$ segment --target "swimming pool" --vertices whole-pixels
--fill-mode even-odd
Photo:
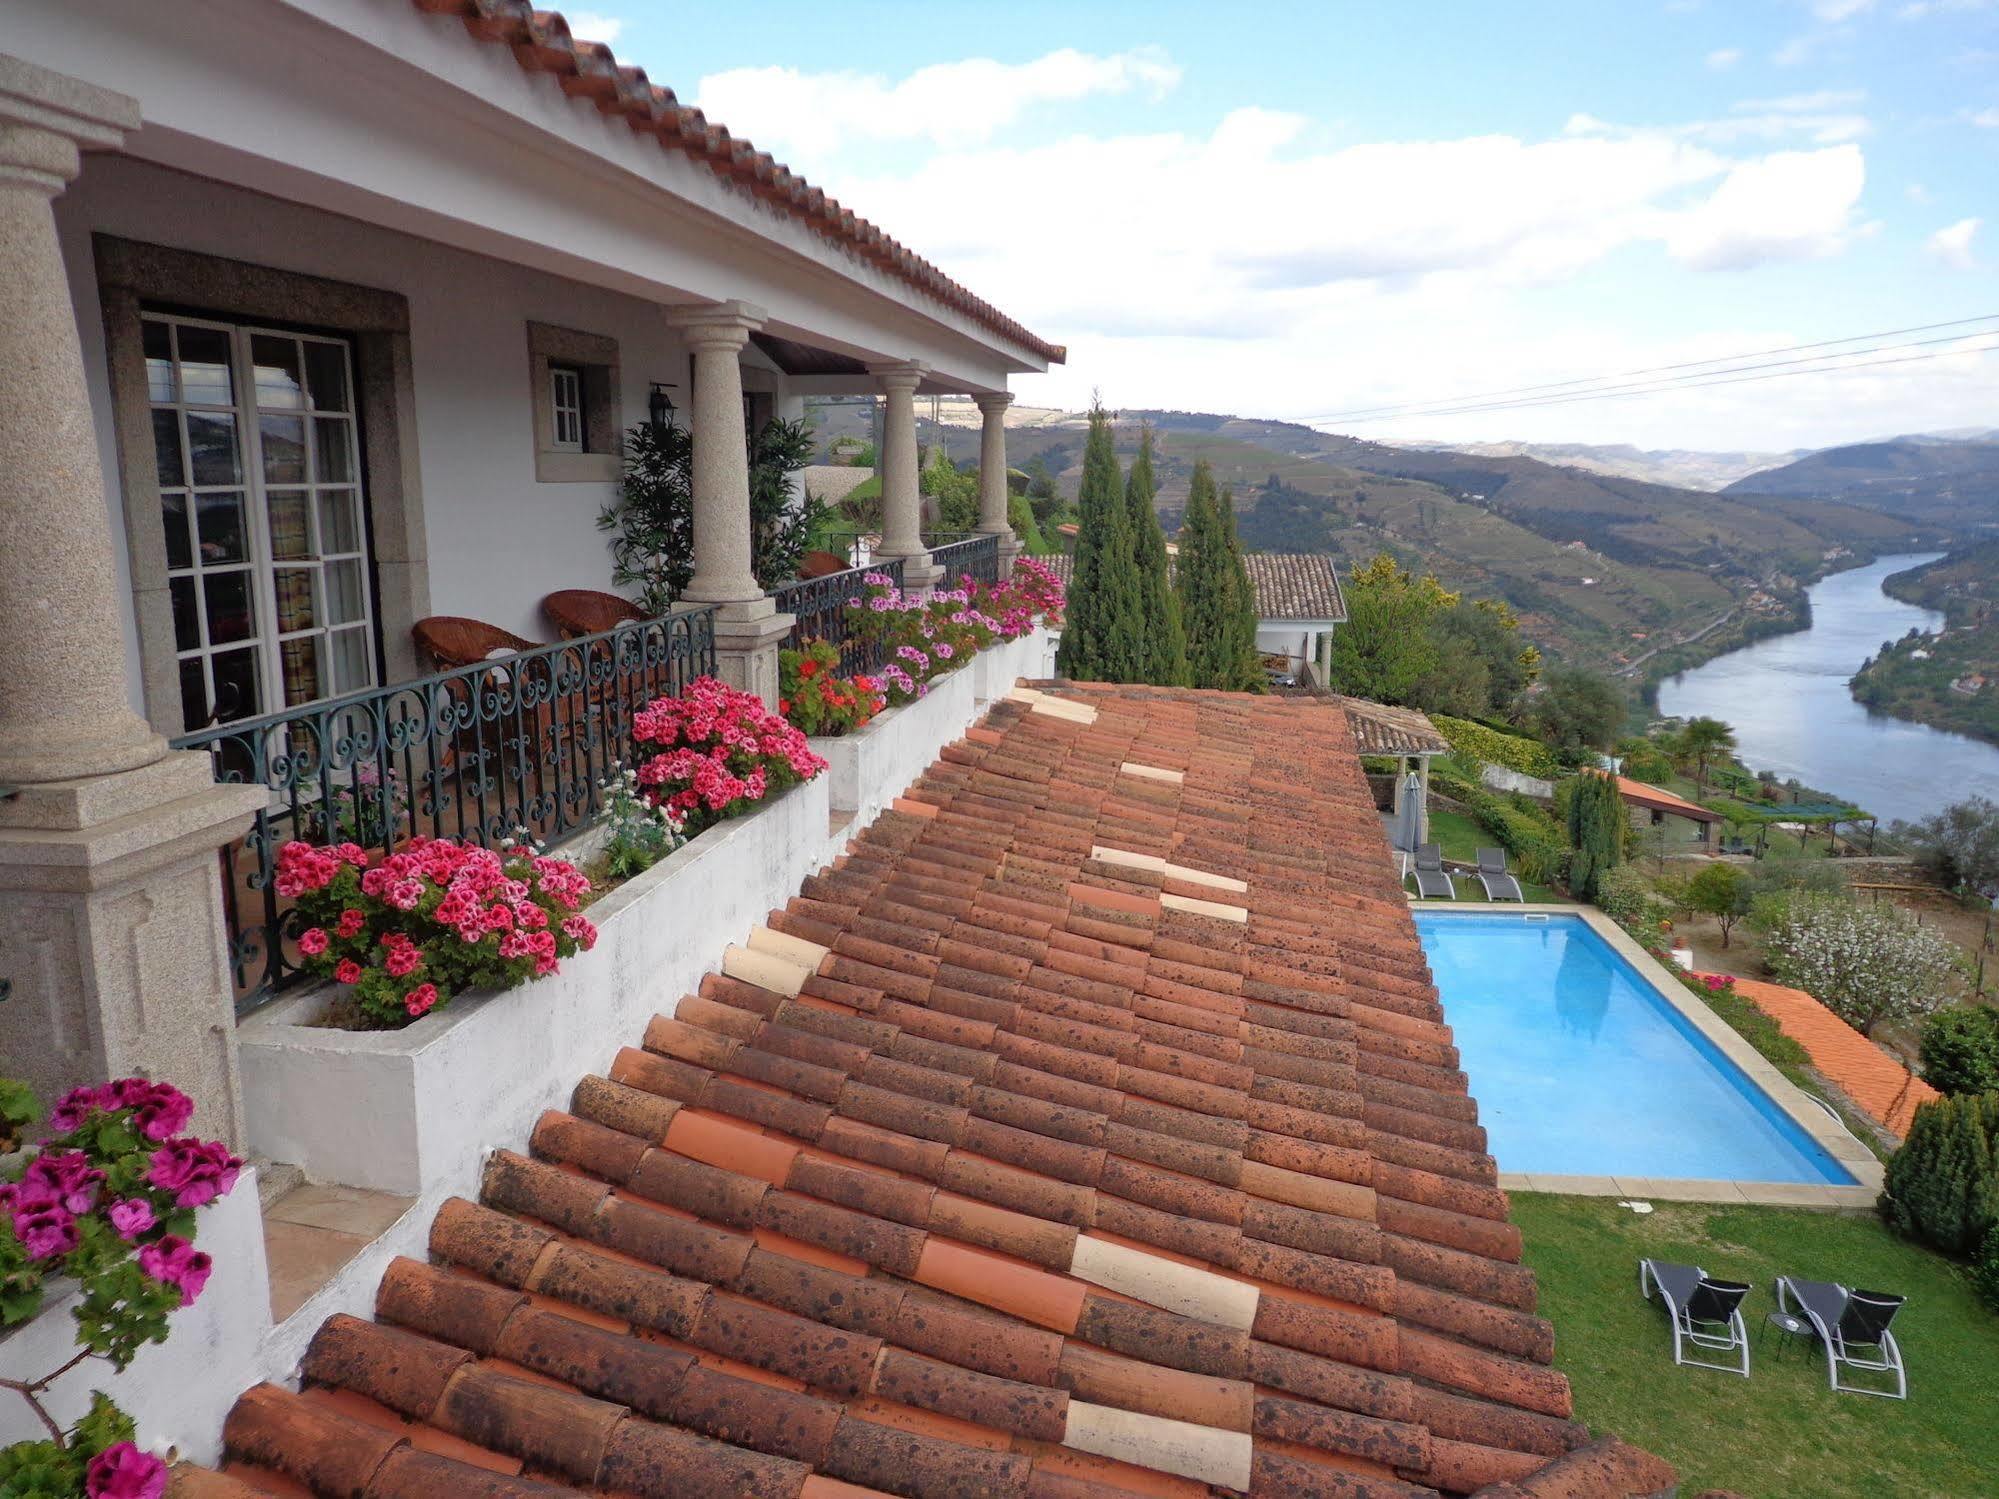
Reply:
[[[1644,976],[1578,916],[1470,915],[1418,912],[1415,920],[1496,1161],[1503,1172],[1852,1186],[1855,1177],[1703,1034]]]

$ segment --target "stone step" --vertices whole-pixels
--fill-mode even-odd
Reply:
[[[261,1156],[252,1156],[250,1163],[257,1173],[260,1208],[267,1209],[276,1201],[306,1181],[301,1167],[289,1163],[275,1162]]]

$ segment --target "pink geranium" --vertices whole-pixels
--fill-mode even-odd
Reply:
[[[19,1183],[20,1201],[24,1204],[52,1204],[71,1214],[87,1213],[95,1205],[99,1187],[105,1179],[105,1173],[91,1165],[90,1158],[81,1151],[43,1152],[28,1166]]]
[[[243,1163],[219,1142],[185,1138],[166,1141],[152,1154],[146,1180],[153,1186],[173,1194],[179,1207],[200,1207],[232,1189]]]
[[[158,1457],[142,1451],[130,1442],[119,1442],[103,1449],[91,1460],[86,1473],[86,1494],[89,1499],[163,1499],[168,1475],[166,1464]]]
[[[111,1203],[106,1215],[120,1238],[128,1242],[132,1242],[155,1225],[156,1217],[152,1206],[142,1199],[134,1198]]]
[[[139,1269],[156,1281],[176,1287],[180,1291],[182,1307],[193,1304],[206,1284],[212,1269],[211,1257],[197,1249],[185,1239],[169,1234],[140,1249],[138,1256]]]
[[[76,1247],[78,1240],[75,1217],[58,1203],[49,1202],[40,1205],[23,1207],[14,1213],[13,1232],[31,1261],[63,1256]]]
[[[436,985],[431,983],[423,983],[408,991],[404,998],[405,1011],[413,1018],[422,1016],[435,1006],[438,1000],[439,992]]]
[[[316,956],[325,952],[330,944],[329,934],[323,929],[318,927],[311,927],[302,932],[298,940],[299,951],[308,956]]]

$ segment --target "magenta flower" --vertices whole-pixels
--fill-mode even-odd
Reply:
[[[308,956],[316,956],[322,954],[327,950],[330,940],[328,933],[321,927],[310,927],[301,934],[298,940],[299,951]]]
[[[156,1218],[151,1205],[142,1199],[128,1199],[112,1203],[106,1215],[121,1239],[131,1242],[154,1225]]]
[[[63,1256],[76,1247],[78,1241],[74,1216],[56,1202],[22,1207],[16,1211],[13,1222],[14,1233],[31,1261]]]
[[[21,1183],[23,1202],[58,1204],[69,1214],[86,1213],[95,1205],[98,1187],[105,1179],[104,1172],[91,1166],[88,1156],[79,1151],[43,1153],[25,1171]]]
[[[162,1499],[166,1489],[167,1469],[163,1460],[139,1449],[130,1442],[120,1442],[104,1449],[90,1462],[86,1474],[86,1494],[89,1499]]]
[[[186,1127],[194,1111],[193,1101],[178,1089],[166,1083],[149,1083],[135,1079],[140,1087],[127,1089],[121,1100],[121,1106],[134,1109],[134,1123],[146,1139],[157,1142],[170,1138]]]
[[[174,1194],[177,1206],[198,1208],[233,1189],[242,1163],[219,1142],[204,1142],[188,1136],[167,1141],[152,1153],[147,1179],[151,1185]]]
[[[181,1292],[181,1305],[185,1307],[194,1304],[213,1270],[210,1255],[195,1249],[191,1242],[174,1235],[165,1235],[155,1243],[144,1246],[138,1253],[139,1268],[147,1275],[163,1284],[174,1286]]]
[[[57,1134],[67,1134],[80,1127],[94,1110],[116,1108],[114,1090],[107,1085],[102,1087],[85,1086],[74,1088],[63,1096],[51,1111],[49,1121],[51,1129]]]

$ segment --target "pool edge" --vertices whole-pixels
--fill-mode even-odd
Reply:
[[[1500,1172],[1497,1184],[1504,1190],[1549,1192],[1568,1195],[1843,1209],[1874,1207],[1882,1187],[1883,1167],[1880,1160],[1699,999],[1618,924],[1596,908],[1558,903],[1509,903],[1497,911],[1488,903],[1453,910],[1444,903],[1412,904],[1410,913],[1447,920],[1532,915],[1574,917],[1583,921],[1652,986],[1683,1018],[1759,1088],[1800,1129],[1857,1181],[1854,1185],[1596,1176]]]

